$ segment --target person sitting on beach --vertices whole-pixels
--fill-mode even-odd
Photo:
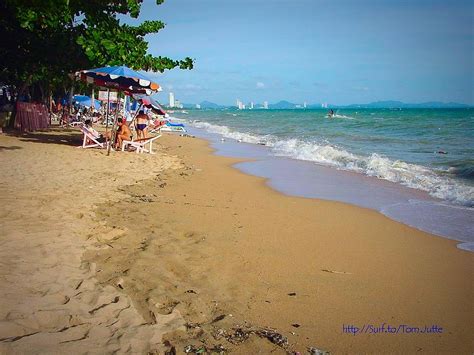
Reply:
[[[82,109],[78,108],[76,112],[75,111],[74,120],[76,122],[80,122],[81,120],[82,113]]]
[[[119,117],[118,122],[119,128],[117,132],[116,139],[116,144],[115,148],[119,150],[122,145],[123,140],[130,140],[132,139],[132,135],[130,129],[127,124],[126,121]]]
[[[94,112],[92,117],[93,123],[97,123],[102,121],[102,116],[100,112]]]
[[[149,118],[147,114],[145,114],[144,110],[140,110],[139,113],[136,118],[137,120],[136,131],[137,129],[137,135],[138,139],[146,139],[147,132],[146,128],[147,129]]]
[[[92,127],[92,122],[90,119],[86,119],[84,123],[85,126],[96,139],[97,141],[102,143],[103,142],[109,141],[111,137],[111,132],[109,131],[105,132],[105,136],[97,131]],[[89,142],[87,143],[91,143],[93,142]]]

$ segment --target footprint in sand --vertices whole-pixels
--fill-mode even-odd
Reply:
[[[196,233],[193,231],[189,231],[191,232],[185,232],[184,235],[185,238],[189,238],[193,237]]]

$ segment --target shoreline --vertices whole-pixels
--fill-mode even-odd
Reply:
[[[174,332],[165,332],[164,338],[177,348],[188,344],[214,346],[220,343],[234,352],[284,351],[267,340],[253,335],[239,345],[232,344],[216,333],[219,329],[229,332],[238,325],[273,328],[288,338],[291,348],[302,351],[311,346],[335,352],[394,352],[439,351],[465,353],[472,351],[470,340],[472,329],[472,289],[466,283],[472,273],[472,254],[455,248],[455,242],[425,233],[393,221],[377,212],[341,203],[285,196],[268,186],[263,178],[248,175],[231,167],[238,160],[215,156],[205,140],[166,135],[158,140],[157,156],[147,156],[118,152],[113,159],[123,159],[150,167],[165,156],[181,161],[180,168],[162,170],[138,183],[116,176],[120,200],[101,201],[95,210],[91,229],[98,228],[92,236],[96,249],[87,251],[85,257],[89,265],[95,265],[95,275],[101,287],[113,286],[117,292],[125,292],[147,324],[159,323],[171,315],[181,314],[188,327],[178,326]],[[343,333],[343,324],[383,324],[437,325],[447,330],[441,334],[409,335],[362,334],[355,336]],[[91,156],[98,153],[78,150],[76,154]],[[107,229],[109,237],[103,239],[101,227]],[[78,160],[83,169],[91,168]]]
[[[186,167],[182,176],[162,176],[158,181],[128,188],[131,197],[129,223],[140,221],[143,228],[139,236],[148,236],[144,254],[169,267],[153,266],[159,270],[145,270],[147,263],[119,277],[132,289],[150,289],[149,293],[136,295],[145,310],[160,314],[176,308],[192,326],[185,334],[179,332],[169,338],[170,343],[184,345],[195,335],[209,347],[216,346],[218,342],[212,335],[220,329],[228,331],[243,323],[250,327],[270,327],[287,337],[293,348],[300,351],[312,346],[334,352],[361,351],[417,351],[415,344],[427,352],[448,345],[463,352],[469,348],[467,334],[459,327],[457,339],[438,341],[439,335],[423,335],[413,339],[406,334],[395,340],[392,335],[370,335],[351,338],[342,332],[342,324],[364,322],[372,324],[398,322],[410,324],[443,323],[453,330],[454,324],[469,324],[468,316],[450,306],[455,321],[439,320],[438,312],[447,307],[446,298],[456,299],[468,309],[472,304],[468,296],[471,292],[461,288],[469,277],[473,259],[470,253],[455,248],[455,242],[419,231],[383,216],[378,212],[341,203],[285,196],[268,186],[265,179],[248,175],[232,167],[238,160],[214,155],[207,141],[189,138],[166,136],[160,143],[167,154],[178,155]],[[254,338],[255,344],[243,343],[233,350],[239,352],[254,352],[265,344]],[[93,260],[113,272],[122,261],[109,265],[103,261],[112,256],[115,251],[111,249],[100,258]],[[143,209],[134,208],[137,197],[146,199],[148,217],[142,215]],[[440,274],[431,270],[439,258],[449,260]],[[162,239],[152,232],[165,227],[167,237]],[[164,275],[170,285],[164,286],[154,281]],[[141,248],[143,238],[135,238],[136,247]],[[454,283],[446,290],[441,281]],[[425,307],[419,305],[422,299],[430,299]],[[224,319],[215,323],[211,321],[224,315]],[[430,251],[427,255],[419,252],[424,248]],[[374,308],[373,299],[381,300]],[[424,285],[427,275],[432,279]],[[341,219],[347,222],[337,227]],[[355,296],[355,302],[346,301]],[[319,233],[326,235],[318,240]]]
[[[357,207],[368,208],[383,214],[393,220],[428,233],[452,240],[458,241],[458,249],[474,252],[474,229],[469,227],[474,209],[462,206],[452,205],[446,201],[434,198],[426,191],[405,186],[401,184],[351,171],[341,170],[307,161],[273,155],[266,147],[248,143],[237,142],[233,139],[221,139],[218,134],[210,133],[198,128],[192,127],[192,133],[198,137],[209,141],[216,154],[246,160],[234,166],[247,174],[266,178],[270,187],[285,195],[346,203]]]

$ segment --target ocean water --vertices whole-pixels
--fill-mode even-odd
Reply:
[[[301,170],[297,189],[286,189],[286,193],[311,197],[321,197],[349,202],[380,210],[393,218],[418,227],[423,223],[422,229],[463,241],[473,241],[474,209],[474,109],[338,109],[334,118],[328,119],[326,110],[230,110],[188,110],[188,114],[177,111],[171,115],[186,122],[189,126],[223,140],[244,146],[265,147],[265,153],[260,153],[259,160],[267,162],[253,167],[253,174],[275,179],[274,186],[285,191],[285,186],[278,187],[277,165],[280,173],[293,163],[300,162],[297,166],[292,166],[293,171]],[[385,190],[382,203],[375,197],[344,198],[335,196],[341,194],[335,185],[333,193],[326,196],[322,191],[311,193],[311,187],[318,178],[308,179],[314,169],[327,176],[339,171],[337,176],[345,178],[341,189],[345,195],[351,193],[351,182],[362,181],[369,176],[367,194],[372,195],[371,189]],[[421,217],[422,223],[412,220],[410,209],[395,207],[409,202],[417,210],[427,210]],[[433,215],[444,217],[456,224],[450,227],[426,226],[433,223]],[[388,184],[402,187],[401,193],[387,192]],[[288,175],[286,187],[292,179]]]

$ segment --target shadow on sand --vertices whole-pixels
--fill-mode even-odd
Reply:
[[[55,144],[73,146],[78,146],[82,144],[82,135],[80,131],[73,129],[66,129],[54,128],[52,129],[30,133],[9,132],[6,134],[17,137],[22,141],[27,142],[40,143]],[[14,147],[8,147],[8,149],[12,149]]]
[[[14,150],[23,149],[22,147],[16,146],[9,146],[11,147],[4,146],[0,146],[0,151],[7,150]]]

